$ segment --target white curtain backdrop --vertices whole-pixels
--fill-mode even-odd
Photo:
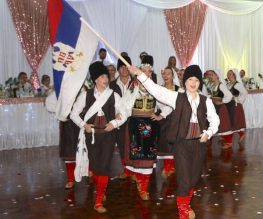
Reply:
[[[141,30],[142,25],[148,11],[146,7],[139,7],[131,1],[124,1],[108,0],[106,5],[104,0],[99,0],[97,1],[87,1],[84,5],[90,21],[92,26],[103,36],[107,39],[107,40],[116,50],[121,52],[124,51],[129,53],[132,49],[135,43],[137,43],[137,38],[138,34]]]
[[[260,8],[263,4],[260,0],[207,0],[199,0],[202,2],[206,4],[210,7],[222,12],[226,13],[239,15],[243,14],[247,14],[252,12]],[[134,1],[145,6],[150,7],[161,9],[169,9],[182,7],[187,5],[195,1],[196,0],[143,0],[132,0]]]
[[[262,2],[242,1],[234,0],[242,5],[236,9],[234,15],[225,14],[217,9],[211,8],[221,6],[223,9],[223,5],[233,1],[224,0],[202,1],[210,3],[203,31],[192,62],[201,66],[202,70],[209,68],[220,69],[224,74],[228,67],[244,68],[248,76],[252,76],[256,78],[258,73],[263,73],[263,30],[262,26],[263,20],[263,7],[259,8]],[[135,65],[139,64],[139,53],[145,51],[154,56],[154,68],[156,73],[160,75],[160,70],[167,65],[168,57],[172,55],[176,55],[172,45],[162,9],[142,5],[140,0],[113,0],[79,1],[69,2],[80,14],[120,52],[124,51],[128,52],[132,60]],[[6,1],[0,1],[0,84],[5,82],[10,77],[16,77],[20,71],[31,72],[18,40],[7,5]],[[49,50],[38,71],[40,76],[44,74],[52,75],[51,55],[51,51]],[[183,5],[192,2],[192,0],[174,1],[175,0],[157,1],[151,1],[148,2],[167,3],[172,2]],[[247,9],[253,13],[242,15],[235,15],[235,14],[243,12]],[[180,62],[176,65],[180,68]],[[160,84],[162,80],[158,78]]]

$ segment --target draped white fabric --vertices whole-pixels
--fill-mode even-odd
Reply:
[[[221,16],[221,13],[214,10],[212,10],[213,21],[217,37],[217,41],[218,41],[221,52],[225,61],[224,64],[224,70],[231,68],[233,66],[239,66],[242,68],[248,65],[247,63],[249,54],[248,53],[250,41],[249,43],[248,39],[250,34],[251,20],[251,16],[247,15],[241,16],[237,16],[229,15]],[[242,22],[242,28],[234,28]]]
[[[192,62],[200,65],[204,71],[209,68],[219,69],[222,73],[226,74],[226,71],[231,67],[235,67],[241,69],[245,69],[247,76],[254,77],[257,81],[261,80],[258,77],[258,73],[262,72],[263,68],[262,60],[263,54],[263,46],[262,42],[263,38],[263,31],[262,27],[263,17],[263,7],[251,15],[236,16],[234,15],[227,15],[213,9],[209,9],[207,15],[203,31],[201,35],[198,47],[193,58]]]
[[[98,1],[74,1],[70,3],[82,16],[92,24],[94,28],[104,36],[117,50],[128,52],[132,60],[135,65],[139,64],[139,52],[145,51],[154,56],[154,68],[159,77],[157,81],[161,82],[160,75],[160,70],[166,66],[169,56],[175,55],[166,24],[162,9],[147,7],[132,0],[115,1],[96,0]],[[202,70],[213,67],[220,70],[225,73],[228,67],[244,68],[247,72],[247,76],[252,76],[256,78],[258,73],[262,73],[263,65],[262,59],[263,55],[263,7],[248,15],[228,15],[210,7],[209,6],[206,20],[202,34],[192,62],[201,66]],[[0,24],[1,28],[0,35],[0,83],[4,83],[8,78],[17,76],[20,71],[30,72],[30,68],[25,58],[16,34],[7,5],[6,1],[0,1]],[[51,55],[51,51],[49,50],[43,62],[41,63],[39,71],[40,76],[44,74],[52,75]],[[224,4],[223,0],[210,1],[210,2]],[[262,3],[241,1],[245,3]],[[172,1],[181,3],[184,1]],[[180,62],[176,65],[180,68]],[[120,3],[118,6],[116,2]]]
[[[48,113],[43,104],[44,103],[26,103],[22,104],[0,105],[0,150],[35,147],[38,146],[45,146],[58,145],[59,135],[59,131],[58,122],[54,114]]]
[[[146,16],[147,12],[147,7],[139,7],[131,1],[124,1],[108,0],[106,5],[104,0],[98,0],[96,1],[89,1],[84,4],[86,10],[92,25],[101,35],[106,37],[110,44],[118,51],[123,51],[130,52],[137,40],[137,35],[141,30],[142,24]],[[101,15],[102,19],[98,19],[98,15]],[[136,17],[134,16],[134,12],[136,12]]]
[[[235,0],[199,0],[202,2],[206,4],[210,7],[219,11],[226,13],[239,15],[243,14],[247,14],[252,12],[260,8],[263,4],[263,3],[258,1]],[[132,0],[134,1],[145,6],[150,7],[161,9],[169,9],[182,7],[191,3],[196,0],[142,0]]]

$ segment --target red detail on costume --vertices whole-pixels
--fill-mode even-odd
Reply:
[[[136,173],[136,177],[138,185],[140,186],[140,191],[138,192],[143,193],[147,193],[148,189],[148,187],[150,179],[151,174],[144,174]]]
[[[178,210],[179,218],[182,219],[189,219],[189,210],[190,198],[188,196],[182,197],[184,196],[177,196],[176,198]]]
[[[226,141],[225,143],[228,144],[232,144],[232,134],[228,134],[230,135],[225,135],[223,136]]]
[[[97,208],[101,206],[103,206],[103,200],[107,187],[109,179],[109,177],[108,176],[98,175],[94,174],[93,177],[97,187],[96,191],[96,195],[95,208]]]
[[[245,132],[244,131],[240,131],[239,133],[240,139],[240,141],[244,138],[245,134]]]
[[[76,163],[74,162],[67,162],[65,163],[66,167],[68,182],[73,182],[75,181],[74,172],[76,165]]]
[[[163,167],[166,173],[172,172],[175,171],[174,163],[174,159],[164,159],[163,162]]]

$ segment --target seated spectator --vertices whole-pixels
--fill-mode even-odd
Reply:
[[[33,90],[32,85],[30,80],[25,72],[20,72],[18,76],[19,83],[18,84],[18,95],[16,96],[23,97],[28,97],[33,96]]]
[[[44,96],[48,96],[53,90],[53,86],[50,85],[50,76],[46,75],[43,75],[41,79],[41,84],[42,82],[41,89],[41,94]]]

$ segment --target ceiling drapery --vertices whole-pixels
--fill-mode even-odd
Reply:
[[[258,9],[263,5],[263,4],[262,0],[261,2],[254,0],[247,1],[245,0],[199,0],[208,6],[221,12],[236,15],[247,14],[257,10]],[[195,1],[196,0],[143,0],[131,0],[133,1],[148,7],[156,8],[161,9],[171,9],[176,8],[183,7]]]

